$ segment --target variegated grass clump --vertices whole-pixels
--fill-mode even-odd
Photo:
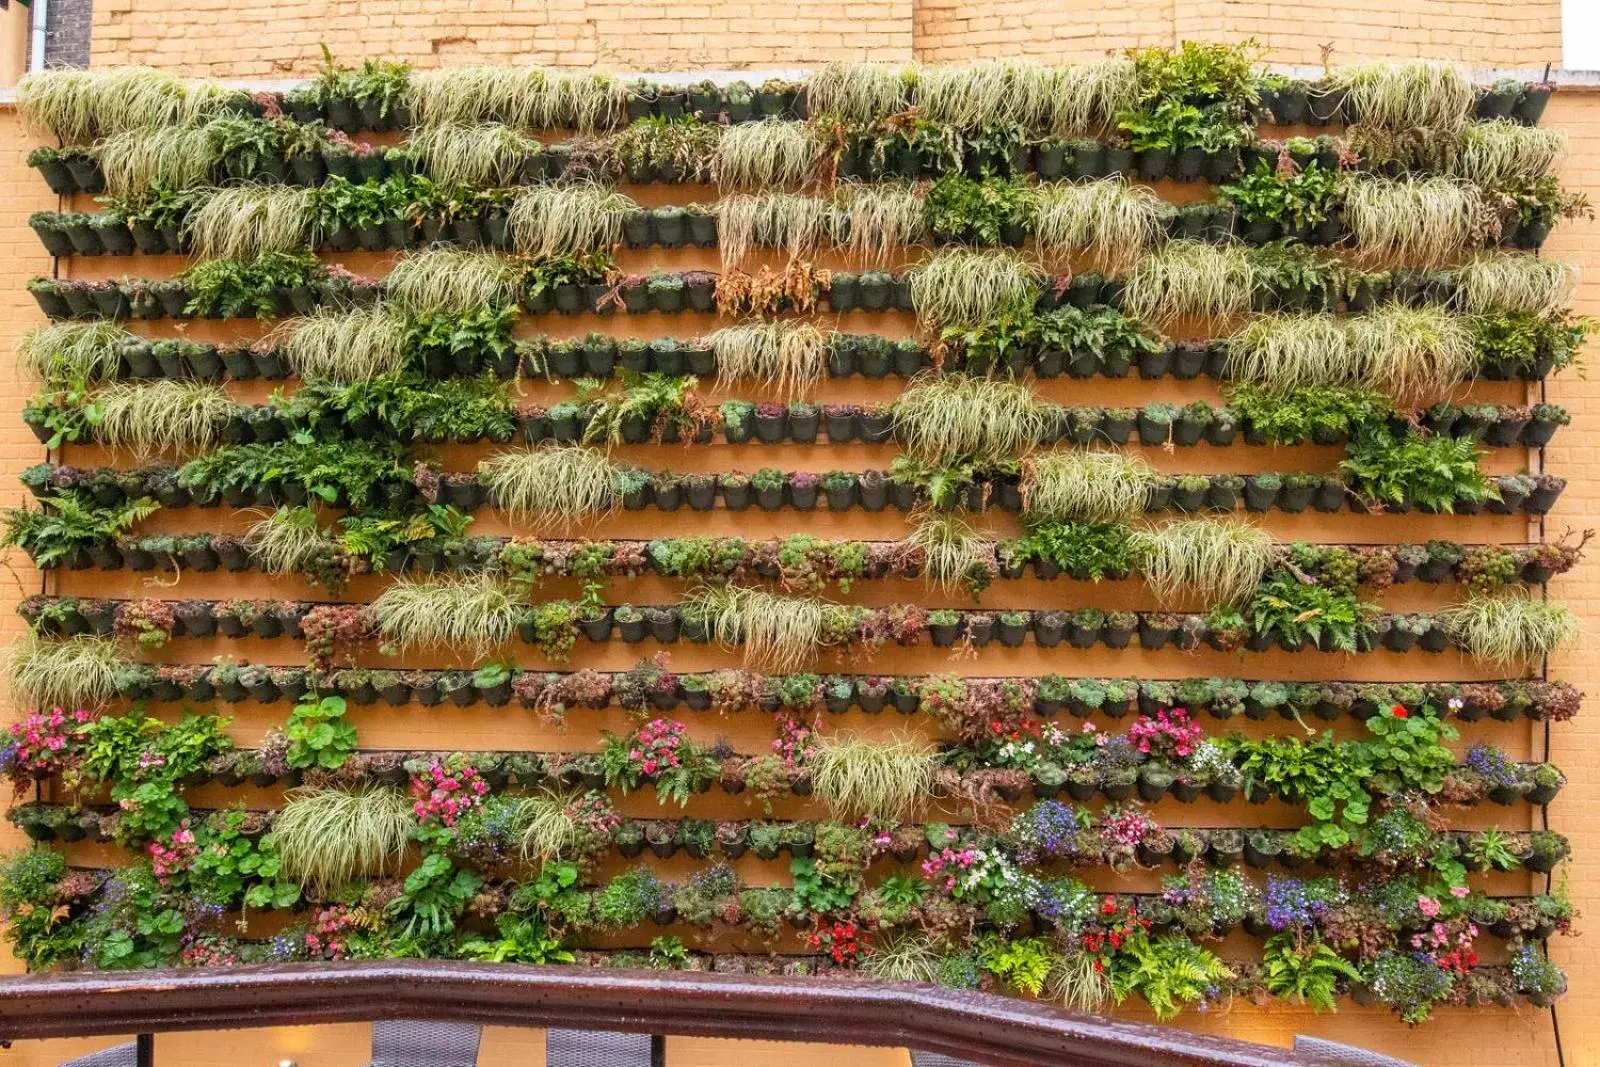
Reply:
[[[1349,354],[1345,324],[1333,315],[1310,313],[1265,315],[1251,319],[1226,340],[1227,375],[1235,381],[1261,384],[1277,389],[1324,386],[1358,381],[1361,376]]]
[[[246,533],[245,540],[259,568],[266,573],[302,573],[308,564],[328,551],[334,544],[333,540],[319,524],[317,512],[308,506],[290,507],[284,506],[252,525]]]
[[[789,395],[802,396],[808,394],[822,377],[828,346],[827,336],[810,323],[797,320],[779,320],[742,323],[715,331],[706,337],[715,355],[719,384],[739,381],[760,382],[777,388]]]
[[[609,512],[620,498],[619,483],[621,471],[600,451],[579,446],[547,446],[529,450],[506,451],[485,460],[478,467],[493,502],[516,521],[531,521],[560,526]]]
[[[599,73],[564,74],[533,67],[471,66],[411,72],[406,97],[418,126],[455,122],[462,123],[499,122],[526,129],[547,129],[572,125],[585,132],[621,125],[626,121],[628,90],[614,75]]]
[[[1481,186],[1492,186],[1516,179],[1538,179],[1549,173],[1565,154],[1569,138],[1565,131],[1524,125],[1507,119],[1470,123],[1463,130],[1461,148],[1455,167],[1456,174]]]
[[[1436,266],[1449,260],[1480,239],[1485,216],[1481,195],[1475,186],[1455,178],[1442,176],[1405,176],[1394,178],[1363,175],[1347,183],[1345,217],[1359,252],[1369,259],[1418,266]]]
[[[1138,98],[1138,76],[1135,62],[1126,54],[1098,61],[1054,68],[1053,85],[1045,102],[1041,122],[1055,137],[1097,137],[1113,128],[1121,115],[1134,107]]]
[[[405,312],[392,303],[380,302],[355,308],[322,307],[305,317],[286,320],[261,340],[260,345],[278,350],[301,378],[308,381],[367,382],[399,370],[404,366],[410,322]]]
[[[1140,457],[1133,453],[1074,449],[1038,454],[1023,463],[1022,491],[1025,510],[1031,520],[1053,520],[1101,523],[1130,521],[1145,513],[1155,478],[1154,470]]]
[[[237,408],[223,387],[191,381],[166,380],[139,384],[112,382],[94,396],[99,415],[95,438],[110,448],[128,450],[142,458],[166,452],[200,451],[220,444],[223,429]]]
[[[1421,399],[1448,391],[1467,377],[1475,357],[1470,333],[1459,317],[1436,307],[1415,308],[1387,302],[1363,314],[1344,317],[1318,313],[1262,316],[1252,320],[1227,339],[1227,370],[1231,379],[1283,390],[1307,387],[1352,386],[1387,390],[1406,398]]]
[[[815,114],[834,114],[853,122],[869,122],[904,111],[909,88],[917,76],[917,68],[911,65],[875,62],[832,61],[810,75],[806,87],[807,108]]]
[[[488,252],[472,251],[444,246],[401,256],[384,280],[389,298],[409,310],[422,313],[443,311],[466,312],[489,306],[504,306],[516,302],[526,265],[517,259]]]
[[[846,184],[835,196],[836,206],[848,229],[847,248],[852,256],[874,266],[883,266],[904,249],[924,243],[928,237],[925,197],[912,185],[895,183]]]
[[[222,155],[222,147],[209,126],[160,126],[129,129],[106,139],[99,145],[98,156],[107,192],[113,196],[129,196],[145,192],[155,183],[174,189],[184,189],[207,184]]]
[[[213,190],[202,196],[199,203],[185,218],[183,229],[197,256],[204,258],[251,259],[268,252],[294,252],[316,243],[316,190],[286,185],[240,185]]]
[[[1353,383],[1383,389],[1407,400],[1420,400],[1444,394],[1469,376],[1478,358],[1471,334],[1461,318],[1437,307],[1416,308],[1387,302],[1364,314],[1349,317],[1345,324],[1351,361],[1359,372]]]
[[[28,74],[17,86],[17,106],[23,120],[31,129],[47,132],[67,143],[82,143],[138,127],[191,125],[218,114],[234,92],[214,83],[183,78],[147,67],[117,67],[103,70],[44,70]]]
[[[449,122],[421,126],[410,132],[406,144],[416,157],[420,169],[441,185],[476,187],[507,185],[513,183],[521,173],[526,160],[543,152],[540,143],[513,127],[494,122],[472,123]]]
[[[812,598],[787,596],[760,589],[723,584],[698,586],[684,597],[682,610],[705,621],[709,638],[727,647],[741,646],[745,665],[754,669],[782,672],[795,671],[811,660],[818,650],[843,638],[836,620],[850,608]]]
[[[925,739],[903,736],[889,739],[823,734],[809,760],[814,795],[827,805],[835,819],[850,821],[870,817],[899,821],[910,817],[929,790],[937,761],[937,749]]]
[[[1166,218],[1171,210],[1151,188],[1129,182],[1119,176],[1084,183],[1060,182],[1042,184],[1034,191],[1034,229],[1041,256],[1060,257],[1087,253],[1108,267],[1123,267],[1142,256],[1166,238]]]
[[[1523,590],[1490,595],[1476,595],[1439,613],[1437,617],[1457,643],[1470,655],[1500,667],[1520,667],[1537,661],[1578,637],[1580,628],[1578,618],[1567,605],[1530,598]]]
[[[1455,268],[1454,272],[1463,310],[1475,314],[1504,311],[1544,314],[1559,310],[1567,305],[1577,278],[1577,268],[1571,264],[1527,253],[1495,250],[1479,252]]]
[[[30,632],[12,641],[8,657],[8,680],[13,703],[20,708],[95,708],[109,703],[118,693],[118,674],[129,665],[114,638],[88,635],[47,639]]]
[[[914,90],[914,100],[920,117],[962,128],[978,128],[1014,123],[1033,125],[1050,113],[1057,84],[1054,68],[1026,60],[982,60],[963,66],[928,66],[920,68]]]
[[[1000,379],[959,375],[926,375],[912,382],[892,405],[892,421],[895,435],[908,452],[931,463],[970,456],[980,461],[1014,459],[1041,443],[1049,431],[1059,425],[1060,407],[1040,400],[1030,387]]]
[[[382,875],[400,868],[416,822],[411,802],[401,791],[386,787],[368,787],[348,791],[337,789],[297,788],[286,794],[284,806],[274,819],[271,832],[283,874],[320,893],[334,892],[355,879]]]
[[[1132,542],[1146,582],[1159,599],[1168,604],[1183,595],[1208,605],[1240,604],[1252,595],[1266,571],[1283,556],[1283,545],[1268,531],[1248,521],[1224,518],[1198,518],[1177,521],[1135,532]]]
[[[996,250],[947,249],[934,255],[915,268],[911,274],[912,299],[918,317],[925,327],[970,326],[991,320],[1004,311],[1032,308],[1042,291],[1045,275],[1041,269],[1013,254]]]
[[[861,969],[874,978],[885,981],[914,982],[930,984],[936,982],[944,958],[937,943],[925,933],[890,933],[868,946],[861,960]]]
[[[639,205],[630,198],[603,185],[578,182],[529,188],[519,192],[509,211],[508,224],[514,245],[519,252],[536,257],[555,257],[580,254],[612,246],[621,241],[624,220],[629,213],[639,210]]]
[[[952,593],[962,587],[985,581],[994,574],[996,567],[996,543],[977,530],[958,513],[942,511],[922,511],[913,516],[911,529],[902,544],[921,555],[923,576],[927,582],[945,593]]]
[[[1240,244],[1217,245],[1193,240],[1170,241],[1138,261],[1127,280],[1123,306],[1130,315],[1158,325],[1190,317],[1214,324],[1249,312],[1257,279],[1248,250]]]
[[[784,250],[791,260],[807,257],[832,240],[837,229],[832,202],[820,197],[793,193],[777,192],[728,195],[719,200],[716,207],[718,244],[724,269],[737,268],[752,248],[769,247]]]
[[[762,121],[736,124],[725,128],[718,144],[715,165],[715,182],[726,188],[766,189],[771,188],[797,188],[815,179],[822,155],[822,143],[805,124],[781,119],[767,119]]]
[[[522,588],[502,576],[487,574],[430,577],[424,580],[399,579],[374,600],[370,609],[383,640],[402,648],[440,646],[467,648],[480,655],[509,642],[527,605]]]
[[[1474,112],[1477,91],[1460,65],[1432,60],[1418,59],[1401,62],[1374,62],[1348,67],[1334,72],[1334,83],[1344,88],[1360,123],[1395,131],[1423,128],[1452,131],[1461,129]]]
[[[528,862],[579,858],[593,842],[593,833],[574,818],[573,813],[585,799],[581,792],[547,788],[519,799],[514,815],[521,857]]]
[[[44,382],[54,384],[84,383],[95,384],[116,378],[120,371],[122,350],[128,345],[140,343],[140,339],[113,322],[101,320],[86,322],[60,322],[28,329],[20,338],[16,350],[17,366],[25,373]]]

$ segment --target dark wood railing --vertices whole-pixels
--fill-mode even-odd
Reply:
[[[621,971],[424,961],[374,961],[156,972],[94,972],[33,975],[0,981],[0,1040],[130,1034],[413,1018],[525,1027],[551,1027],[857,1045],[908,1047],[1006,1067],[1153,1067],[1206,1064],[1265,1067],[1314,1063],[1286,1049],[1191,1033],[1182,1029],[1082,1015],[999,995],[875,981],[767,978],[669,971]]]

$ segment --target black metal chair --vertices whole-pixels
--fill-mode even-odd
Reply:
[[[469,1024],[414,1020],[382,1020],[372,1024],[372,1059],[365,1067],[476,1067],[481,1036],[481,1027]]]
[[[135,1042],[128,1042],[79,1057],[63,1063],[60,1067],[136,1067],[137,1059],[137,1047]]]
[[[914,1050],[910,1050],[910,1055],[912,1067],[982,1067],[982,1065],[939,1053]]]
[[[649,1034],[561,1029],[548,1029],[546,1033],[546,1067],[652,1067],[652,1039]]]
[[[1356,1047],[1304,1035],[1296,1035],[1293,1046],[1294,1051],[1325,1067],[1415,1067],[1413,1063]]]

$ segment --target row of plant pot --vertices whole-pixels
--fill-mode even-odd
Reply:
[[[1032,772],[1011,768],[986,768],[964,772],[940,770],[927,794],[935,798],[986,798],[1016,805],[1030,795],[1039,801],[1064,797],[1083,803],[1098,797],[1118,803],[1136,798],[1145,803],[1157,803],[1168,797],[1183,804],[1209,800],[1224,805],[1241,797],[1261,805],[1280,796],[1275,786],[1260,782],[1245,788],[1236,772],[1231,778],[1195,773],[1183,764],[1152,757],[1138,765],[1102,767],[1091,763],[1067,766],[1045,763]],[[298,771],[283,765],[277,757],[258,749],[232,749],[183,779],[182,786],[195,787],[213,782],[224,785],[295,786],[308,781],[339,782],[345,789],[362,783],[401,785],[455,754],[392,751],[363,753],[358,768],[331,773]],[[489,788],[563,786],[605,791],[608,781],[599,755],[590,753],[489,752],[465,756]],[[1445,773],[1451,802],[1469,807],[1486,801],[1501,806],[1551,804],[1568,779],[1551,763],[1502,761],[1497,781],[1489,779],[1466,762]],[[699,793],[716,788],[729,795],[740,795],[750,784],[746,775],[760,774],[763,789],[781,788],[797,796],[812,796],[814,787],[809,769],[780,767],[776,783],[760,758],[733,755],[697,782]],[[1375,778],[1364,786],[1377,797],[1399,796]],[[657,776],[643,773],[634,789],[653,788]],[[1285,801],[1296,806],[1301,802],[1288,794]]]
[[[531,287],[520,294],[519,305],[528,314],[641,313],[719,312],[716,298],[719,276],[710,270],[622,276],[614,285],[604,281]],[[43,312],[52,319],[134,319],[189,318],[193,292],[185,281],[122,280],[82,281],[34,277],[26,285]],[[1455,306],[1460,298],[1450,273],[1396,272],[1392,275],[1365,275],[1337,293],[1331,284],[1315,289],[1261,289],[1254,300],[1257,311],[1363,311],[1388,298],[1419,306]],[[811,290],[809,295],[784,294],[778,304],[761,310],[812,310],[825,301],[832,311],[915,311],[910,272],[870,271],[859,274],[832,271],[826,284],[814,276],[798,284]],[[282,315],[309,315],[325,304],[360,305],[382,297],[383,282],[339,277],[312,285],[266,289],[255,295]],[[1036,300],[1036,308],[1121,306],[1124,284],[1118,280],[1087,272],[1045,281]],[[198,317],[225,318],[222,311]]]
[[[570,561],[584,559],[584,575],[594,575],[596,554],[600,576],[629,579],[645,572],[676,579],[796,579],[782,563],[783,540],[672,538],[650,541],[530,541],[524,538],[476,536],[457,538],[436,537],[396,546],[366,559],[365,571],[393,574],[514,570],[522,559],[536,559],[543,575],[573,576]],[[139,572],[246,572],[261,565],[251,544],[242,536],[202,533],[190,535],[125,535],[84,542],[43,566],[74,570],[127,568]],[[1411,582],[1482,581],[1477,546],[1442,541],[1348,548],[1362,558],[1363,578],[1378,587]],[[898,541],[812,541],[804,563],[805,578],[822,582],[920,578],[924,572],[924,553]],[[1041,580],[1114,581],[1143,578],[1139,567],[1069,566],[1040,554],[1025,541],[1000,540],[992,553],[993,577],[1019,580],[1029,573]],[[1497,584],[1543,584],[1577,564],[1582,546],[1569,541],[1517,546],[1483,546],[1496,553]],[[123,488],[109,481],[93,488],[95,504],[113,508],[125,500]],[[1298,572],[1315,574],[1317,568],[1298,563]],[[1386,556],[1386,567],[1376,564],[1379,552]]]
[[[1142,380],[1192,380],[1205,376],[1226,381],[1229,349],[1223,340],[1174,342],[1134,354],[1120,344],[1102,350],[1049,348],[1036,351],[1021,345],[999,368],[969,362],[960,346],[950,346],[937,364],[924,344],[914,338],[891,340],[880,335],[833,333],[828,338],[825,372],[830,378],[910,378],[932,369],[981,374],[996,370],[1018,376],[1124,379],[1135,371]],[[431,356],[417,369],[432,378],[475,377],[488,373],[506,381],[522,375],[530,379],[610,378],[623,371],[709,378],[717,375],[717,361],[711,342],[705,338],[617,339],[595,333],[585,338],[552,342],[546,337],[531,338],[492,356],[468,349],[448,358]],[[117,376],[122,379],[283,380],[294,376],[291,364],[275,347],[222,347],[186,342],[150,342],[142,339],[125,345]],[[1540,380],[1556,368],[1554,358],[1513,365],[1496,360],[1483,362],[1476,373],[1485,380]]]
[[[1040,139],[1021,131],[1021,151],[1005,153],[1014,171],[1035,171],[1045,178],[1081,178],[1148,170],[1179,178],[1204,176],[1219,181],[1237,171],[1240,153],[1167,153],[1167,158],[1147,159],[1149,152],[1134,153],[1118,141]],[[215,177],[239,180],[291,181],[304,185],[319,185],[329,174],[355,182],[414,172],[415,160],[403,143],[390,148],[332,138],[317,149],[301,149],[292,156],[251,158]],[[747,122],[770,118],[805,118],[804,90],[727,90],[704,86],[691,92],[660,86],[653,96],[629,95],[628,119],[695,115],[703,121]],[[322,122],[337,130],[386,132],[407,129],[409,116],[403,103],[388,107],[371,98],[362,101],[331,99],[297,102],[287,114],[295,121]],[[1346,103],[1342,92],[1315,92],[1299,82],[1283,90],[1263,85],[1257,119],[1260,123],[1322,125],[1345,119]],[[104,179],[94,147],[39,147],[27,157],[56,195],[104,192]],[[1480,119],[1511,119],[1534,126],[1543,112],[1550,90],[1546,85],[1502,86],[1481,89],[1474,115]],[[840,160],[840,177],[920,175],[916,158],[894,153],[875,159],[876,138],[851,131]],[[521,170],[526,180],[563,177],[575,147],[570,141],[547,144],[539,155],[524,160]],[[626,171],[629,181],[681,181],[685,175],[670,162],[658,170],[641,160]],[[982,157],[962,163],[976,170],[1002,147],[987,142]],[[1243,148],[1245,168],[1252,164],[1253,146]],[[257,110],[254,104],[240,107],[247,113]]]
[[[602,419],[602,405],[566,402],[547,409],[525,405],[498,428],[474,428],[451,435],[400,436],[402,442],[477,444],[481,442],[576,443],[610,439],[620,444],[675,443],[712,444],[719,434],[727,444],[880,444],[894,441],[892,404],[868,405],[726,401],[713,417],[692,417],[680,412],[627,413],[614,425]],[[1060,407],[1054,427],[1039,434],[1036,445],[1109,443],[1120,447],[1134,441],[1145,447],[1261,445],[1275,444],[1264,432],[1226,407],[1215,408],[1203,401],[1184,406],[1159,403],[1142,408]],[[1407,432],[1415,420],[1432,434],[1471,437],[1493,447],[1544,447],[1570,418],[1562,407],[1544,404],[1538,407],[1478,405],[1463,408],[1446,404],[1388,422],[1395,433]],[[375,413],[350,417],[342,411],[311,411],[292,404],[239,405],[219,433],[224,444],[274,443],[311,433],[320,439],[397,439]],[[92,394],[76,404],[71,398],[44,399],[26,408],[24,418],[41,444],[53,441],[57,432],[51,417],[63,409],[80,409],[94,402]],[[1313,443],[1326,446],[1346,445],[1349,433],[1319,431]],[[96,441],[92,425],[71,440],[84,443]]]
[[[32,213],[28,222],[49,254],[56,257],[189,254],[193,249],[177,224],[159,228],[139,218],[127,220],[115,212],[41,212]],[[442,241],[503,251],[514,248],[505,205],[485,204],[476,211],[466,206],[447,223],[433,218],[416,219],[404,214],[357,228],[341,225],[324,234],[319,249],[330,252],[407,250]],[[1241,240],[1252,245],[1263,245],[1286,238],[1298,243],[1329,247],[1351,237],[1341,212],[1334,212],[1316,226],[1290,230],[1271,218],[1245,223],[1228,204],[1188,204],[1172,213],[1165,226],[1174,238],[1217,241]],[[628,214],[622,224],[623,245],[635,249],[715,248],[719,244],[716,208],[667,206]],[[1542,246],[1552,227],[1552,220],[1538,215],[1502,228],[1498,245],[1533,251]],[[1024,223],[1015,223],[1001,229],[999,243],[1021,249],[1032,235]],[[834,241],[842,246],[847,239],[848,216],[839,214],[831,225]]]
[[[1194,650],[1206,644],[1219,651],[1376,651],[1441,653],[1457,645],[1446,625],[1429,613],[1378,615],[1352,630],[1348,648],[1340,649],[1340,637],[1330,627],[1314,638],[1296,632],[1258,632],[1236,619],[1214,627],[1207,616],[1200,614],[1060,609],[988,612],[969,609],[923,609],[913,606],[850,609],[861,613],[848,640],[880,644],[879,630],[894,634],[899,644],[916,645],[924,633],[934,647],[1001,645],[1010,648],[1022,647],[1031,633],[1038,647],[1165,649]],[[172,621],[160,628],[172,637],[303,638],[302,623],[313,608],[352,607],[314,602],[186,599],[179,601],[154,601]],[[17,612],[42,635],[65,635],[151,632],[149,600],[64,597],[35,594],[21,601]],[[573,623],[591,643],[652,641],[714,643],[706,620],[678,605],[629,606],[641,618],[619,625],[614,607],[589,609]],[[531,605],[517,625],[517,637],[529,645],[541,641]],[[658,612],[660,621],[645,625],[644,611]]]
[[[306,668],[288,666],[147,664],[130,660],[117,669],[117,693],[126,700],[295,702],[309,692],[337,695],[358,706],[389,705],[506,707],[514,698],[525,709],[603,709],[616,705],[632,710],[776,713],[781,710],[913,714],[926,711],[921,694],[949,688],[950,678],[941,676],[807,675],[760,675],[749,672],[673,673],[648,660],[630,672],[549,672],[490,665],[477,670],[370,670],[355,667],[318,675]],[[1568,683],[1536,681],[1433,683],[1275,682],[1228,678],[1178,679],[1082,678],[1047,675],[1040,678],[969,678],[960,684],[977,692],[1004,691],[1039,718],[1153,715],[1176,708],[1224,721],[1234,718],[1336,721],[1345,716],[1361,721],[1397,706],[1466,722],[1565,721],[1576,715],[1582,694]],[[639,613],[652,636],[664,644],[676,638],[675,618],[657,609]],[[618,618],[619,629],[631,620]]]
[[[719,499],[727,510],[814,510],[822,498],[830,510],[910,511],[931,501],[926,490],[910,482],[895,480],[886,471],[833,472],[827,477],[809,472],[783,472],[767,469],[755,473],[687,474],[630,470],[618,501],[624,510],[714,510]],[[1155,475],[1146,505],[1146,512],[1234,511],[1240,507],[1259,514],[1274,509],[1293,514],[1306,511],[1407,513],[1409,505],[1388,504],[1376,510],[1351,492],[1337,477],[1315,474]],[[291,478],[266,479],[255,485],[216,487],[186,484],[175,466],[119,470],[115,479],[127,497],[149,496],[165,507],[271,507],[306,504],[312,494],[305,483]],[[420,502],[442,503],[470,512],[495,504],[486,485],[473,474],[441,475],[437,490],[425,496],[412,481],[384,480],[374,485],[369,495],[372,508],[391,510],[413,508]],[[1455,514],[1545,514],[1555,505],[1567,483],[1560,476],[1515,474],[1489,479],[1499,499],[1455,501]],[[993,507],[1012,512],[1022,511],[1021,485],[1016,476],[978,473],[974,481],[938,504],[976,510]],[[88,488],[98,475],[97,469],[39,465],[29,469],[29,486],[47,484],[54,491]],[[349,508],[350,498],[344,487],[329,485],[320,499],[330,507]]]
[[[736,861],[748,854],[763,860],[811,858],[818,823],[797,821],[681,819],[625,819],[613,828],[605,845],[625,858],[635,858],[647,851],[664,860],[681,852],[697,860],[718,857]],[[1352,846],[1308,850],[1295,841],[1296,830],[1230,827],[1154,828],[1137,843],[1131,858],[1143,867],[1184,867],[1200,859],[1219,869],[1241,865],[1258,870],[1301,870],[1312,864],[1331,869],[1373,863]],[[10,820],[36,841],[114,841],[115,809],[71,806],[34,801],[11,808]],[[1504,833],[1504,844],[1519,868],[1548,874],[1571,853],[1567,837],[1550,831]],[[886,854],[901,864],[915,863],[946,846],[951,826],[902,824],[892,830]],[[1474,846],[1482,832],[1445,830],[1434,833],[1435,848],[1475,872],[1485,869],[1482,860],[1474,858]],[[1536,926],[1505,919],[1485,926],[1499,936],[1530,936]],[[250,837],[270,830],[273,812],[260,812],[252,822]],[[1107,863],[1105,858],[1086,856],[1064,857],[1073,866]],[[237,786],[234,773],[229,769],[222,781]],[[203,820],[209,813],[196,809],[193,817]],[[519,785],[532,786],[518,775],[515,779]],[[1149,894],[1124,894],[1147,899]]]

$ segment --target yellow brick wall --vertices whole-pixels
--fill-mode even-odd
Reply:
[[[1423,55],[1499,67],[1561,64],[1560,0],[1413,0],[1407,3],[1353,0],[1258,3],[1247,0],[909,0],[805,0],[776,6],[745,0],[434,0],[291,0],[274,4],[210,0],[95,0],[92,65],[147,64],[196,75],[267,78],[315,71],[325,42],[341,60],[383,54],[428,67],[487,61],[623,70],[759,69],[808,66],[836,59],[945,61],[1020,53],[1045,59],[1084,59],[1131,46],[1174,43],[1185,38],[1260,40],[1278,63],[1321,63],[1326,45],[1334,62]]]
[[[426,8],[396,0],[249,7],[216,0],[165,4],[99,0],[96,17],[96,63],[138,61],[221,75],[267,75],[309,70],[322,38],[344,59],[388,53],[422,64],[471,60],[555,62],[638,68],[802,65],[835,55],[904,58],[930,38],[938,31],[969,50],[1024,46],[1049,34],[1053,56],[1082,56],[1132,44],[1167,43],[1176,37],[1260,35],[1275,42],[1274,61],[1314,62],[1318,40],[1335,39],[1337,59],[1420,53],[1455,56],[1480,64],[1527,64],[1560,55],[1554,2],[1519,5],[1470,2],[1407,5],[1406,26],[1426,11],[1437,35],[1388,33],[1388,5],[1303,8],[1298,24],[1289,5],[1271,5],[1271,21],[1232,1],[1190,6],[1181,32],[1173,33],[1172,4],[1145,0],[1106,0],[1069,19],[1055,6],[1030,3],[1004,15],[985,9],[999,30],[984,27],[972,5],[924,0],[913,14],[908,0],[874,0],[858,5],[803,5],[787,22],[742,4],[700,7],[553,0],[536,14],[512,15],[513,5],[444,0]],[[1556,1062],[1549,1012],[1445,1011],[1423,1029],[1407,1030],[1386,1013],[1348,1007],[1335,1017],[1240,1004],[1228,1011],[1182,1018],[1182,1025],[1283,1045],[1297,1033],[1315,1033],[1442,1067],[1554,1067]],[[1576,859],[1567,867],[1583,933],[1600,910],[1600,827],[1588,816],[1600,802],[1600,567],[1590,561],[1551,588],[1583,615],[1586,633],[1580,646],[1553,666],[1553,675],[1586,687],[1594,697],[1575,721],[1555,728],[1551,754],[1572,779],[1551,812],[1552,826],[1572,837]],[[0,350],[39,318],[22,282],[51,266],[25,222],[30,212],[57,204],[23,160],[30,145],[9,111],[0,111],[0,186],[11,191],[0,211]],[[257,1065],[294,1057],[304,1067],[346,1067],[366,1061],[365,1026],[260,1031],[245,1039],[202,1034],[163,1037],[161,1062],[168,1067]],[[1600,383],[1567,374],[1549,384],[1550,400],[1569,406],[1575,422],[1558,435],[1548,459],[1573,481],[1548,523],[1550,532],[1600,525]],[[1557,941],[1554,952],[1570,972],[1572,991],[1559,1007],[1568,1065],[1600,1065],[1600,940],[1591,935]],[[672,1042],[669,1060],[675,1067],[775,1067],[826,1054],[843,1067],[905,1065],[905,1053],[893,1050],[819,1050],[685,1039]],[[1544,120],[1574,137],[1565,181],[1600,201],[1600,94],[1558,93]],[[18,416],[30,386],[5,373],[0,376],[0,506],[21,501],[17,472],[44,457]],[[1546,254],[1587,265],[1590,277],[1579,291],[1579,309],[1600,316],[1600,229],[1579,222],[1559,228]],[[543,1052],[539,1034],[495,1029],[484,1038],[485,1067],[538,1064]],[[17,556],[0,576],[0,641],[18,633],[15,601],[42,588],[39,573]],[[111,1042],[20,1042],[5,1057],[18,1067],[46,1067]],[[1521,756],[1542,754],[1540,731],[1527,729]],[[1474,52],[1451,36],[1468,26],[1483,38]],[[0,823],[0,848],[20,844],[20,834]],[[695,44],[664,45],[666,33]],[[845,10],[860,21],[841,30]]]

